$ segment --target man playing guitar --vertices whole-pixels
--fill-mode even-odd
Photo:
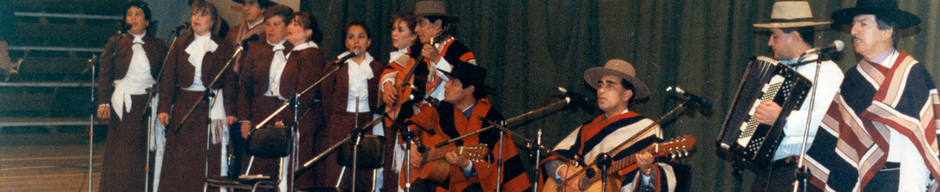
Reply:
[[[635,77],[635,70],[632,65],[623,60],[615,59],[607,62],[606,67],[595,67],[586,71],[584,77],[587,83],[596,88],[598,106],[604,114],[578,128],[562,140],[553,150],[558,153],[577,162],[564,162],[556,156],[549,156],[542,164],[542,176],[550,179],[557,183],[561,183],[567,179],[572,178],[561,187],[545,187],[542,191],[581,191],[581,179],[585,174],[576,174],[579,166],[592,163],[597,156],[604,153],[609,154],[612,160],[616,161],[632,155],[636,158],[636,166],[630,166],[609,178],[607,191],[673,191],[675,187],[675,177],[670,166],[663,163],[654,163],[653,155],[648,152],[638,152],[657,142],[662,142],[662,131],[657,125],[645,132],[639,132],[654,122],[629,109],[629,104],[635,99],[645,98],[649,95],[649,91],[645,84]],[[619,149],[614,148],[626,139],[639,134],[638,140]]]
[[[412,147],[410,163],[411,171],[412,191],[496,191],[499,186],[501,191],[514,192],[525,191],[531,186],[522,161],[509,134],[502,135],[502,142],[499,130],[493,129],[463,139],[441,148],[429,148],[420,152],[416,149],[423,147]],[[484,68],[464,62],[457,61],[451,73],[445,73],[451,79],[444,86],[445,94],[444,101],[437,108],[423,103],[421,112],[410,118],[404,124],[419,134],[422,143],[430,147],[434,144],[479,130],[488,125],[487,121],[499,122],[504,118],[491,106],[486,97],[488,87],[484,85],[486,73]],[[472,161],[464,153],[461,146],[479,146],[484,144],[490,152],[484,153]],[[433,172],[444,173],[444,177],[435,179],[426,175],[438,175]],[[501,160],[502,168],[501,176],[497,162]],[[433,156],[438,156],[436,163]],[[435,153],[442,154],[444,155],[430,155]],[[401,181],[403,189],[405,181]]]

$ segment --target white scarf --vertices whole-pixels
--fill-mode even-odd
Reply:
[[[131,95],[140,95],[148,93],[144,90],[157,82],[151,76],[150,71],[150,65],[145,51],[142,46],[143,42],[142,37],[146,34],[140,35],[133,35],[134,37],[132,48],[132,56],[127,73],[123,79],[114,81],[114,91],[111,98],[111,104],[119,119],[122,119],[124,113],[131,111],[132,105]]]
[[[274,52],[269,71],[269,84],[268,91],[263,95],[268,96],[275,96],[282,100],[287,100],[279,92],[279,85],[282,75],[282,74],[287,62],[283,51],[285,48],[283,44],[286,40],[283,40],[276,44],[274,44],[267,42],[273,46],[272,52]]]
[[[193,85],[186,90],[193,91],[200,91],[205,90],[203,83],[201,80],[202,72],[201,66],[202,66],[204,57],[207,52],[215,52],[219,45],[211,39],[211,33],[203,36],[196,35],[194,34],[195,40],[184,50],[191,56],[187,59],[195,68],[195,72],[194,81]]]

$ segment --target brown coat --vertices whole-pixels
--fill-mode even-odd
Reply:
[[[103,104],[110,103],[113,90],[113,81],[123,79],[128,71],[133,54],[133,41],[134,37],[130,35],[121,36],[117,35],[110,38],[100,59],[100,64],[99,75],[97,79],[98,89],[97,93],[98,99],[98,105]],[[159,74],[160,68],[167,53],[167,45],[160,39],[147,35],[142,38],[144,42],[142,46],[148,58],[151,69],[150,71],[153,78],[157,80]]]
[[[243,65],[241,65],[240,82],[238,97],[238,116],[239,120],[247,120],[257,124],[279,106],[267,106],[266,102],[261,102],[258,98],[263,98],[270,85],[269,79],[271,64],[275,54],[272,46],[262,39],[248,43],[248,47],[242,58]],[[284,92],[286,88],[296,87],[298,82],[282,75],[281,82],[279,82],[280,88],[279,92],[283,97],[288,98],[292,95],[292,92]],[[301,69],[296,65],[293,66],[289,65],[285,67],[284,71],[297,71]],[[284,43],[285,48],[282,52],[286,55],[292,47],[288,42]],[[282,120],[280,115],[279,118],[275,119],[269,122],[274,122]],[[274,108],[271,110],[264,110],[268,108]]]
[[[363,125],[372,120],[372,114],[378,112],[378,105],[380,105],[378,94],[378,82],[386,65],[374,59],[369,65],[371,67],[374,78],[367,80],[370,113],[361,113],[357,115],[346,111],[349,88],[349,76],[348,72],[349,68],[345,65],[329,77],[325,81],[321,88],[325,109],[324,113],[327,117],[327,127],[321,130],[316,133],[319,139],[315,141],[315,149],[318,153],[324,151],[332,145],[340,141],[355,128]],[[317,180],[316,185],[332,185],[336,182],[342,167],[337,164],[336,160],[336,152],[331,154],[316,164],[314,170],[317,170],[319,179]],[[362,190],[367,190],[371,185],[371,171],[364,170],[360,170],[357,174],[357,189]],[[346,173],[342,188],[345,189],[349,188],[349,174]],[[330,66],[324,69],[324,73],[331,71],[335,66]],[[354,123],[358,121],[358,126]]]
[[[192,86],[194,80],[195,70],[194,66],[188,62],[190,55],[185,52],[186,47],[193,42],[195,37],[192,35],[187,35],[179,39],[174,45],[163,68],[164,72],[161,82],[160,99],[158,110],[159,113],[169,113],[171,105],[174,104],[179,91],[183,88]],[[220,73],[234,53],[234,48],[231,43],[213,35],[212,40],[219,45],[216,51],[206,53],[201,66],[202,73],[201,80],[204,86],[208,86],[212,82],[216,75]],[[222,75],[217,83],[212,89],[223,89],[223,93],[225,102],[225,111],[228,116],[236,116],[235,104],[236,98],[237,80],[231,70],[231,65]],[[178,107],[189,107],[187,106],[175,106]]]
[[[263,38],[264,26],[263,28],[264,22],[258,25],[253,28],[248,29],[248,25],[243,21],[241,24],[231,27],[225,38],[225,40],[229,41],[235,45],[241,45],[242,41],[248,38],[253,35],[258,35]],[[240,68],[241,60],[242,55],[236,56],[236,60],[233,67],[236,74],[240,72],[241,66]]]
[[[105,148],[101,180],[102,191],[132,191],[139,190],[147,186],[147,181],[142,168],[146,166],[148,151],[146,147],[147,126],[146,121],[142,121],[146,109],[147,95],[131,95],[132,104],[131,111],[124,113],[123,118],[118,118],[115,110],[125,110],[121,109],[112,110]],[[115,79],[123,79],[126,75],[133,55],[132,46],[133,37],[129,35],[124,37],[118,36],[110,38],[100,62],[98,81],[99,87],[98,92],[99,104],[110,103],[113,90],[112,84]],[[166,54],[167,48],[162,40],[148,36],[143,37],[144,44],[142,46],[150,62],[152,78],[156,79],[158,71]]]

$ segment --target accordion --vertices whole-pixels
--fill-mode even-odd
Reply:
[[[735,163],[741,161],[758,165],[767,165],[772,162],[774,154],[784,135],[783,128],[791,111],[800,107],[812,85],[811,81],[801,75],[797,72],[771,58],[759,56],[750,61],[739,86],[732,106],[722,126],[722,131],[718,139],[719,148],[728,153]],[[783,108],[773,125],[767,125],[758,123],[753,116],[757,106],[764,101],[773,101]]]

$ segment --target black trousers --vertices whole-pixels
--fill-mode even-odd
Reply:
[[[899,165],[893,164],[889,162],[888,165],[877,173],[872,178],[865,187],[864,191],[867,192],[896,191],[898,191],[899,179]]]
[[[796,174],[798,162],[798,158],[792,157],[782,159],[772,162],[771,165],[764,169],[757,172],[757,177],[754,182],[751,189],[752,192],[793,192],[793,184],[796,179]],[[805,188],[811,192],[822,191],[810,185]],[[801,183],[801,187],[805,184]],[[801,188],[799,191],[803,191]]]

